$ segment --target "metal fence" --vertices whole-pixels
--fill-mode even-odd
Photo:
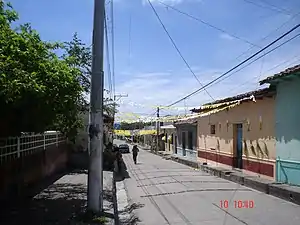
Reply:
[[[13,160],[19,158],[36,153],[36,152],[46,150],[47,147],[55,145],[58,146],[58,144],[66,140],[62,134],[58,132],[46,132],[42,134],[27,135],[23,135],[19,137],[11,137],[3,139],[0,139],[0,165]]]

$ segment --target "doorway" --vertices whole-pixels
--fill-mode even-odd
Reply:
[[[186,156],[186,132],[182,132],[182,152],[183,156]]]
[[[174,149],[175,154],[177,154],[177,135],[173,135],[176,137],[174,137],[174,141],[175,143],[173,147]]]
[[[243,169],[243,133],[243,124],[235,124],[234,135],[233,134],[234,140],[234,150],[235,148],[234,156],[234,160],[233,165],[234,167],[239,169]]]

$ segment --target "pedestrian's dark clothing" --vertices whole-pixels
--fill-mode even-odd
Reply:
[[[132,150],[133,158],[134,163],[136,164],[137,162],[137,158],[139,150],[136,145],[135,145]]]

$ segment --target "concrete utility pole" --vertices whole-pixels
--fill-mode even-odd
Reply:
[[[103,98],[104,84],[103,59],[104,31],[104,18],[105,0],[94,0],[94,12],[93,35],[92,58],[92,72],[91,85],[90,108],[90,125],[89,129],[90,143],[89,171],[88,176],[88,210],[97,213],[102,212],[103,208]]]
[[[159,138],[160,124],[159,118],[160,114],[159,116],[159,110],[160,110],[158,106],[157,108],[157,125],[156,123],[157,127],[155,128],[157,128],[156,143],[156,153],[158,151],[159,147]]]

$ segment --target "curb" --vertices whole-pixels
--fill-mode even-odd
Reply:
[[[118,225],[120,225],[125,224],[123,225],[132,224],[136,224],[137,218],[133,211],[134,205],[134,203],[130,200],[126,186],[124,183],[124,181],[121,181],[116,183],[116,200],[118,209],[117,210],[117,218],[118,218],[115,224]]]
[[[214,176],[218,176],[219,177],[248,187],[264,193],[270,195],[274,196],[293,203],[300,205],[300,187],[287,185],[288,184],[275,183],[269,180],[253,176],[249,176],[238,172],[219,167],[213,167],[206,165],[202,165],[198,162],[185,159],[177,156],[171,155],[170,159],[181,164],[186,165],[190,167],[199,169]],[[161,156],[163,154],[156,154]]]

